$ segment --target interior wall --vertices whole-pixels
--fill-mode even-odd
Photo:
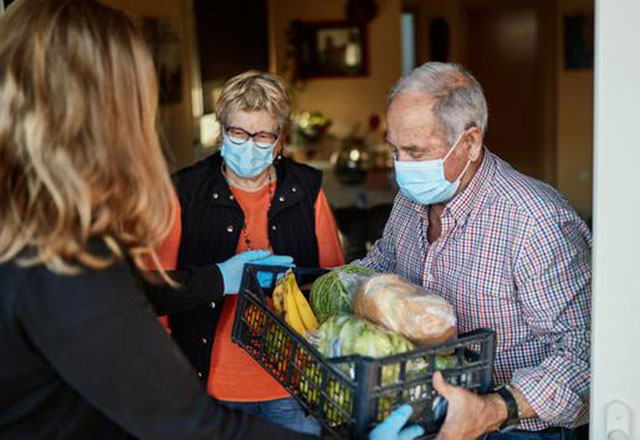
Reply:
[[[563,15],[593,11],[593,0],[561,0],[556,4],[555,13],[556,31],[554,37],[556,50],[555,77],[554,84],[549,84],[548,91],[550,95],[545,111],[555,113],[554,120],[549,123],[549,132],[545,134],[548,152],[546,180],[558,188],[567,198],[582,216],[591,218],[592,208],[592,188],[593,100],[593,70],[580,70],[568,71],[564,69],[563,48]],[[417,10],[418,17],[417,32],[417,60],[419,64],[430,60],[428,33],[428,26],[432,19],[443,18],[449,23],[451,32],[450,60],[465,63],[467,51],[467,38],[462,6],[466,4],[491,3],[491,0],[402,0],[402,8]],[[488,123],[491,127],[491,113]]]
[[[386,105],[386,95],[391,87],[401,74],[401,47],[400,24],[401,0],[379,0],[379,15],[368,25],[369,63],[369,73],[366,77],[348,78],[326,78],[310,79],[305,82],[297,95],[297,109],[310,111],[319,110],[334,121],[330,131],[339,136],[347,134],[356,123],[366,126],[369,116],[374,112],[383,117]],[[275,71],[282,74],[287,61],[285,56],[287,49],[285,33],[293,20],[312,21],[326,21],[341,20],[345,18],[346,0],[301,1],[297,0],[271,0],[270,9],[271,28],[270,33],[273,37],[271,62]]]
[[[191,98],[191,39],[191,29],[189,17],[189,0],[101,0],[106,4],[125,11],[133,17],[165,18],[179,20],[182,27],[182,76],[183,80],[182,89],[182,99],[180,103],[163,105],[160,110],[161,122],[165,136],[173,154],[172,167],[179,168],[192,162],[194,158],[194,150],[193,146],[194,132]]]

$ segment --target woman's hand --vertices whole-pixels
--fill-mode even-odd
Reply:
[[[293,266],[293,258],[289,256],[271,255],[269,251],[265,250],[254,250],[244,252],[236,255],[225,261],[217,265],[222,275],[224,286],[224,295],[237,294],[240,289],[240,285],[245,264],[254,264],[280,266]],[[259,272],[259,281],[261,285],[266,284],[266,280],[261,279]],[[269,272],[264,274],[271,275]]]
[[[418,425],[414,425],[404,428],[405,425],[413,411],[411,405],[403,405],[395,410],[381,423],[372,430],[369,436],[369,440],[412,440],[421,436],[424,434],[424,429]]]

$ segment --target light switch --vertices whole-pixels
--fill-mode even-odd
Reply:
[[[631,412],[627,405],[620,401],[611,401],[606,408],[606,436],[607,440],[630,440],[631,428]]]
[[[630,437],[621,431],[619,430],[615,430],[608,433],[607,440],[630,440]]]

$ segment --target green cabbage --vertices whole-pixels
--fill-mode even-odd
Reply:
[[[345,265],[334,269],[318,278],[313,285],[310,294],[310,303],[313,311],[317,319],[321,322],[327,319],[329,316],[347,314],[352,312],[352,298],[359,283],[362,279],[374,274],[374,270],[361,266]]]
[[[409,340],[397,334],[383,329],[362,318],[346,315],[329,317],[313,334],[309,335],[309,341],[315,345],[323,356],[330,358],[352,355],[358,355],[376,358],[382,358],[415,350],[416,346]],[[399,364],[394,363],[382,366],[381,379],[381,385],[397,382],[399,378]],[[414,377],[424,371],[428,364],[425,359],[419,358],[407,362],[406,375]],[[436,369],[439,370],[456,367],[458,362],[456,356],[436,356]],[[354,377],[353,365],[342,367],[346,373]]]

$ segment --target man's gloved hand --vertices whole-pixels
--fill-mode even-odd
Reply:
[[[395,410],[381,423],[370,432],[369,440],[412,440],[421,436],[424,434],[424,429],[418,425],[413,425],[403,429],[413,411],[411,405],[403,405]]]
[[[240,285],[245,264],[274,265],[289,266],[293,266],[293,258],[288,256],[272,255],[266,250],[255,250],[244,252],[236,255],[225,261],[217,264],[222,275],[224,286],[224,295],[235,294],[240,290]],[[272,277],[271,273],[259,273],[258,278],[261,285],[265,285],[267,280],[269,284]],[[268,280],[260,279],[266,275]]]

